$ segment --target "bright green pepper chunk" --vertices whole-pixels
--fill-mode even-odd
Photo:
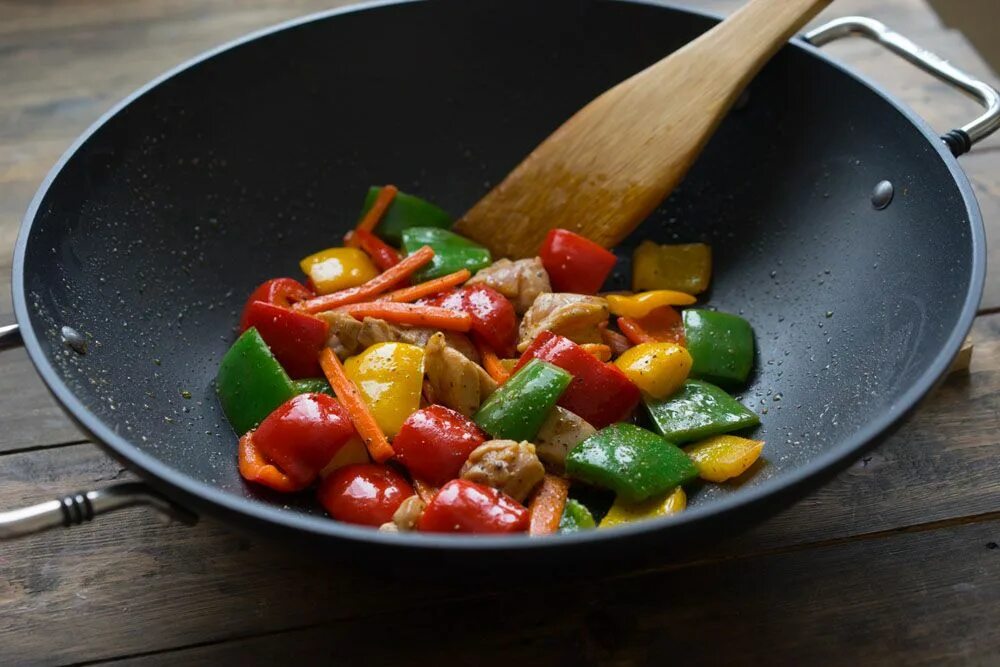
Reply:
[[[453,223],[451,216],[440,208],[422,199],[399,191],[393,199],[375,230],[376,235],[394,245],[400,245],[403,231],[412,227],[431,227],[450,229]],[[367,193],[361,214],[361,219],[371,209],[382,188],[372,185]]]
[[[431,262],[415,274],[416,281],[425,281],[455,272],[465,268],[473,273],[492,264],[490,250],[450,231],[432,227],[413,227],[402,232],[402,246],[407,255],[428,244],[436,253]]]
[[[757,415],[737,401],[722,389],[706,382],[697,380],[688,380],[679,391],[665,399],[654,399],[644,395],[645,406],[658,432],[673,442],[682,443],[698,440],[711,436],[756,426],[760,423]]]
[[[297,393],[292,382],[256,329],[251,327],[237,339],[221,360],[216,379],[216,389],[224,412],[235,432],[241,436],[255,427],[274,410]]]
[[[313,393],[323,393],[334,397],[334,393],[327,380],[320,378],[306,378],[304,379],[294,380],[292,383],[296,394]]]
[[[592,529],[596,527],[596,522],[586,506],[574,499],[567,499],[559,525],[558,530],[563,533],[578,532],[582,530]]]
[[[612,490],[625,502],[635,503],[663,493],[697,478],[698,470],[680,448],[656,434],[632,424],[616,423],[597,432],[572,449],[567,456],[565,467],[567,474],[576,479]]]
[[[754,354],[754,342],[752,328],[746,320],[736,315],[700,309],[684,310],[683,317],[686,346],[693,360],[690,373],[692,377],[701,378],[720,385],[727,386],[744,383],[752,367]]]
[[[535,437],[548,415],[572,380],[573,375],[562,369],[538,359],[533,359],[496,390],[482,405],[473,418],[477,425],[496,439],[507,439],[519,441],[531,440]]]

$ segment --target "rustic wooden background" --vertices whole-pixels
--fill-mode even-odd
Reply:
[[[795,506],[751,531],[689,560],[598,580],[517,586],[517,571],[429,583],[387,580],[244,538],[209,520],[194,528],[162,524],[144,510],[126,511],[82,527],[0,545],[0,665],[122,662],[135,665],[304,663],[419,664],[447,661],[463,664],[665,664],[682,658],[692,664],[1000,664],[1000,329],[1000,272],[993,270],[972,336],[977,345],[969,373],[952,376],[889,442]],[[345,3],[302,0],[0,0],[0,323],[12,320],[9,292],[10,252],[21,216],[41,179],[72,139],[115,102],[156,74],[216,44],[293,16]],[[99,487],[132,476],[82,437],[49,398],[22,351],[0,356],[0,508],[38,501],[72,490]],[[974,104],[866,42],[829,46],[831,52],[885,85],[943,132],[977,112]],[[946,29],[922,0],[839,0],[820,19],[861,13],[884,20],[922,44],[997,85],[997,79],[960,34]],[[1000,247],[1000,139],[992,138],[961,160],[980,198],[994,257]],[[738,4],[736,0],[689,2],[724,14]]]

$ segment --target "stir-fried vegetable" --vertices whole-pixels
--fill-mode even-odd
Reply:
[[[465,268],[473,273],[491,264],[491,255],[488,249],[468,239],[447,230],[434,227],[412,227],[402,232],[402,246],[405,252],[409,254],[426,245],[434,249],[435,255],[431,263],[419,271],[416,277],[420,280],[430,280]]]
[[[684,443],[723,433],[749,428],[759,424],[758,416],[733,398],[722,389],[704,381],[688,380],[678,392],[664,399],[645,398],[645,405],[658,432],[664,437],[674,442]]]
[[[583,294],[594,294],[599,291],[615,264],[617,259],[614,254],[588,239],[565,229],[556,229],[549,232],[540,249],[539,253],[554,290],[558,292],[569,292]]]
[[[400,244],[403,232],[411,227],[432,227],[448,229],[452,226],[452,219],[445,211],[422,199],[396,190],[393,186],[385,186],[393,189],[394,193],[383,214],[379,216],[377,226],[367,231],[373,231],[380,237],[389,243]],[[373,187],[367,192],[362,211],[362,220],[371,211],[384,188]]]
[[[426,507],[417,525],[419,530],[431,532],[495,533],[524,532],[529,526],[529,512],[523,505],[495,489],[465,480],[455,479],[443,486]]]
[[[643,520],[676,514],[684,510],[686,506],[687,498],[683,489],[679,487],[661,496],[657,496],[638,503],[627,503],[618,498],[600,523],[599,528],[607,528]]]
[[[254,428],[275,409],[296,394],[292,381],[276,359],[256,329],[250,328],[241,335],[221,360],[216,379],[216,389],[224,413],[236,433],[241,435]]]
[[[691,356],[686,349],[674,343],[643,343],[629,349],[616,360],[615,365],[624,373],[627,378],[645,394],[654,398],[663,398],[674,393],[686,380],[692,364]]]
[[[440,405],[432,405],[415,412],[408,417],[393,440],[393,445],[398,461],[404,465],[414,477],[439,486],[458,476],[470,453],[486,441],[486,436],[474,422],[456,411]]]
[[[496,438],[516,440],[530,440],[535,437],[549,413],[572,380],[572,376],[564,370],[538,359],[533,359],[518,371],[485,401],[474,417],[474,421],[485,431]]]
[[[632,287],[634,291],[651,290],[675,290],[692,294],[699,294],[708,288],[711,271],[711,250],[709,246],[701,243],[672,245],[662,245],[646,240],[637,247],[633,255],[633,274]]]
[[[565,504],[563,513],[560,519],[558,530],[563,533],[569,533],[592,529],[596,527],[595,521],[591,513],[586,506],[574,499],[568,498]]]
[[[326,478],[320,488],[318,494],[320,502],[332,517],[343,522],[374,526],[379,526],[391,520],[403,501],[414,494],[413,488],[400,473],[388,466],[373,464],[355,464],[338,469]]]
[[[741,475],[757,461],[763,449],[764,442],[731,435],[722,435],[711,437],[686,447],[684,451],[698,468],[699,475],[703,480],[720,483]]]
[[[381,431],[387,436],[392,437],[398,432],[407,418],[418,409],[422,390],[424,369],[424,352],[422,348],[405,343],[387,342],[372,345],[359,355],[347,359],[344,365],[346,377],[355,384]]]
[[[665,306],[684,306],[694,304],[697,300],[692,296],[682,292],[667,290],[654,290],[631,295],[610,294],[606,298],[612,315],[625,316],[632,318],[643,318],[655,309]]]
[[[687,347],[693,359],[691,375],[718,384],[729,386],[744,383],[752,367],[754,352],[754,343],[752,330],[748,322],[739,316],[709,310],[691,309],[684,312],[684,328]]]

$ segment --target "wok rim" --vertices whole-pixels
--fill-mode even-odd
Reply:
[[[840,468],[876,444],[907,416],[942,378],[972,326],[984,288],[986,264],[985,230],[979,206],[968,178],[937,133],[920,116],[867,77],[839,63],[797,36],[788,43],[868,88],[922,133],[943,161],[960,192],[969,218],[972,249],[969,285],[960,314],[950,331],[946,343],[917,380],[897,397],[890,409],[803,466],[702,506],[693,507],[676,516],[645,521],[607,531],[589,531],[537,539],[522,534],[502,537],[387,533],[314,515],[304,514],[241,497],[176,470],[115,432],[79,400],[50,362],[31,323],[24,282],[25,258],[30,235],[41,204],[56,178],[89,139],[129,105],[164,82],[217,55],[281,31],[350,13],[413,3],[422,0],[375,0],[298,17],[252,32],[205,51],[159,75],[118,102],[81,133],[46,175],[25,212],[14,248],[11,283],[14,311],[27,353],[47,388],[76,422],[101,446],[129,464],[138,474],[158,488],[168,489],[167,495],[193,499],[207,513],[252,520],[259,527],[290,529],[317,539],[336,539],[404,549],[473,551],[562,549],[581,544],[605,543],[676,532],[766,503]],[[656,0],[614,0],[623,3],[651,6],[721,20],[716,14]]]

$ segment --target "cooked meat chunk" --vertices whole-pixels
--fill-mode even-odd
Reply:
[[[491,440],[472,451],[461,471],[461,478],[470,481],[494,487],[520,502],[524,501],[531,491],[544,478],[545,470],[536,453],[535,446],[528,442],[518,442],[511,440]]]
[[[401,531],[410,531],[414,529],[426,506],[423,500],[416,494],[405,499],[394,514],[392,523]]]
[[[357,354],[368,347],[380,342],[402,342],[424,347],[430,337],[438,332],[433,328],[403,327],[390,324],[380,319],[367,317],[361,322],[347,314],[334,311],[327,311],[318,314],[330,324],[330,333],[327,344],[342,360]],[[447,346],[457,351],[475,363],[480,360],[476,348],[464,334],[452,332],[443,332]]]
[[[485,284],[501,293],[511,301],[519,315],[525,313],[531,306],[539,294],[552,291],[549,277],[539,257],[514,261],[504,258],[481,270],[466,283],[470,285],[480,283]]]
[[[431,336],[424,347],[425,355],[425,373],[435,401],[470,417],[476,412],[481,404],[497,387],[496,382],[478,365],[447,345],[445,337],[440,331]]]
[[[523,351],[540,332],[547,330],[566,337],[578,343],[602,343],[599,325],[608,321],[609,313],[607,302],[603,298],[569,293],[544,293],[539,295],[525,315],[520,325],[518,350]]]
[[[535,438],[536,442],[536,451],[540,459],[547,465],[558,471],[562,471],[568,451],[594,433],[596,429],[587,421],[575,414],[557,405],[549,414]]]

